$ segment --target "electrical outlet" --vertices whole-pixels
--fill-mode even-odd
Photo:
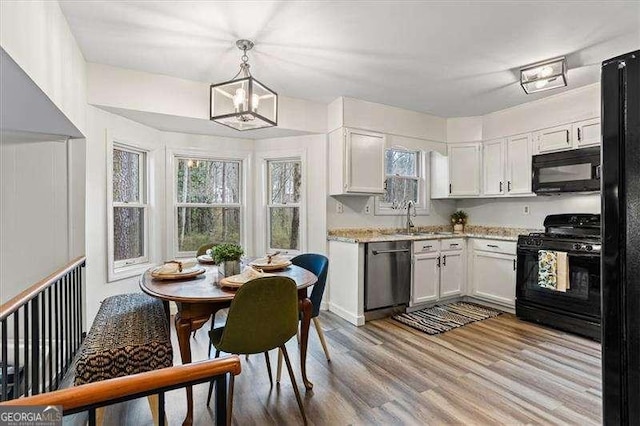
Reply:
[[[525,215],[529,215],[530,213],[530,209],[528,205],[524,205],[523,208],[523,214]]]
[[[364,212],[365,212],[365,214],[369,215],[371,213],[371,209],[370,204],[366,204]]]
[[[339,214],[343,213],[344,207],[342,202],[337,201],[336,204],[336,213],[340,213]]]

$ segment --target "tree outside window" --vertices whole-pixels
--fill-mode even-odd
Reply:
[[[300,159],[289,159],[287,160],[275,160],[267,162],[268,185],[267,192],[267,219],[268,223],[267,230],[267,239],[270,250],[299,251],[301,248],[301,209],[302,167]]]
[[[385,193],[381,198],[381,202],[393,208],[402,208],[407,202],[412,201],[417,204],[420,202],[419,190],[420,184],[420,180],[419,153],[415,151],[410,151],[398,149],[387,149],[385,152]]]
[[[176,170],[176,210],[177,248],[179,253],[187,253],[194,252],[202,245],[210,243],[240,243],[241,225],[241,165],[240,161],[200,159],[190,158],[178,158]]]
[[[148,258],[147,251],[147,217],[146,184],[146,153],[123,147],[115,146],[112,152],[113,163],[112,176],[112,199],[113,219],[112,223],[113,255],[114,267],[117,268],[129,265],[146,262]]]

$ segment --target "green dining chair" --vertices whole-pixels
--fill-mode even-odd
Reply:
[[[297,401],[304,422],[306,425],[306,416],[289,357],[284,344],[298,333],[298,302],[297,287],[295,281],[287,277],[272,276],[259,278],[248,282],[238,289],[229,309],[225,326],[210,331],[210,339],[216,350],[215,357],[219,356],[220,352],[235,354],[251,354],[264,353],[272,387],[273,383],[268,351],[278,348],[282,351]],[[209,386],[207,405],[210,404],[214,381]]]

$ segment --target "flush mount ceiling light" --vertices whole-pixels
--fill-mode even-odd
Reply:
[[[566,61],[564,57],[560,57],[530,65],[520,70],[521,78],[520,83],[526,93],[529,94],[567,86],[566,72],[567,73]]]
[[[276,93],[255,79],[250,73],[247,52],[252,49],[254,44],[251,40],[237,40],[236,45],[243,53],[239,72],[230,81],[210,86],[210,120],[241,131],[277,126],[277,119],[278,97]]]

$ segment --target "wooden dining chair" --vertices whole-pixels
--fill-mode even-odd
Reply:
[[[325,288],[329,262],[325,256],[319,254],[308,253],[297,256],[291,259],[292,264],[308,270],[317,276],[317,281],[314,285],[310,297],[312,304],[312,317],[313,323],[320,340],[321,345],[325,354],[327,361],[330,362],[330,357],[326,341],[319,317],[321,303]],[[276,381],[280,382],[282,367],[282,352],[278,353],[278,363]]]
[[[273,385],[271,370],[268,351],[278,348],[282,352],[294,390],[295,396],[304,422],[306,425],[306,416],[289,357],[284,344],[297,333],[299,320],[297,287],[295,281],[288,277],[272,276],[259,278],[248,282],[238,289],[229,309],[225,326],[213,329],[210,333],[210,339],[216,350],[215,357],[217,358],[221,352],[236,354],[251,354],[264,353],[271,383]],[[206,405],[210,404],[214,382],[210,382]]]

